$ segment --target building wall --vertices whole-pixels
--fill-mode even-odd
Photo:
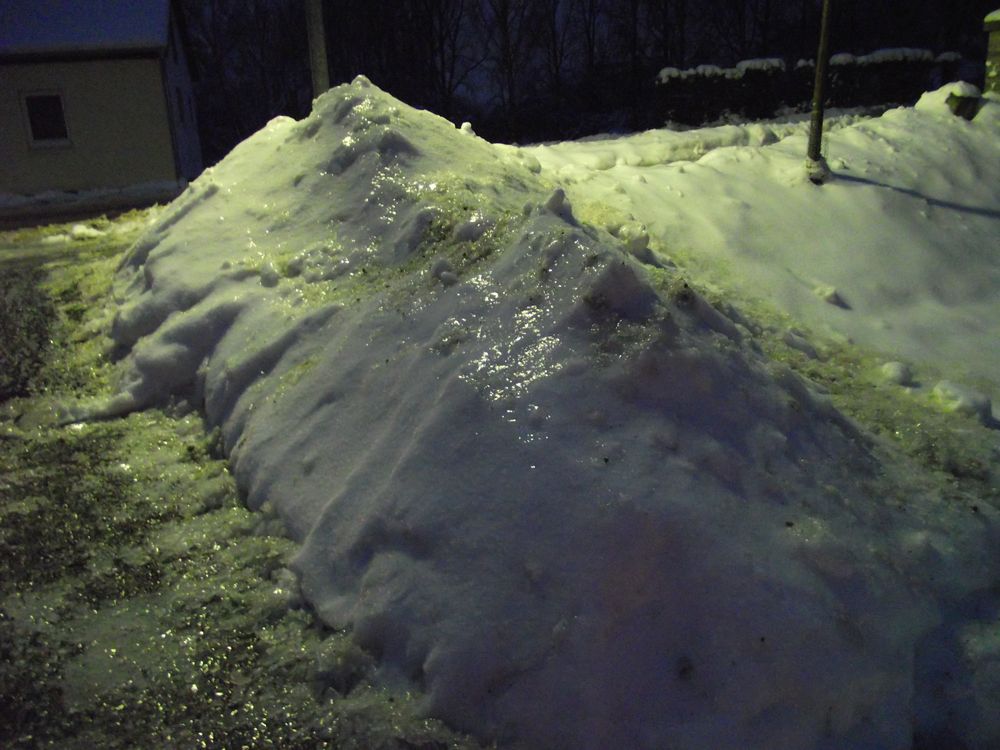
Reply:
[[[151,182],[172,181],[177,179],[160,59],[112,59],[88,61],[4,63],[0,68],[0,192],[28,194],[49,190],[78,190],[119,187]],[[62,97],[69,142],[65,145],[33,145],[22,95],[33,92],[58,92]]]
[[[171,13],[169,40],[163,63],[164,67],[164,82],[171,111],[173,135],[180,175],[189,180],[194,179],[201,171],[203,166],[192,82],[184,47],[175,15]]]

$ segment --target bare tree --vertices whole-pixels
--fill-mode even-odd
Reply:
[[[500,106],[506,121],[508,133],[515,138],[520,126],[519,119],[522,102],[522,84],[531,62],[529,57],[533,31],[531,21],[535,3],[531,0],[483,0],[480,4],[480,28],[484,32],[489,64]]]
[[[539,28],[539,42],[544,54],[544,59],[550,90],[559,99],[562,94],[563,78],[574,40],[570,0],[536,0],[538,6]]]
[[[485,53],[477,47],[470,28],[471,16],[468,0],[411,0],[414,7],[426,24],[427,58],[433,72],[431,84],[435,101],[441,115],[452,116],[455,104],[455,99],[461,87],[465,85],[469,77],[485,61]]]
[[[687,0],[648,0],[651,31],[654,35],[661,65],[674,65],[683,67],[686,63],[687,50],[688,16]]]
[[[605,0],[572,0],[572,13],[578,20],[584,56],[584,62],[588,75],[593,73],[600,59],[605,15]]]
[[[750,0],[749,17],[751,48],[751,55],[762,56],[773,53],[775,36],[778,29],[778,20],[775,0]]]
[[[309,70],[306,56],[304,8],[299,0],[183,0],[179,6],[184,19],[196,81],[196,94],[206,156],[209,162],[220,156],[238,141],[254,132],[273,116],[280,113],[300,116],[307,111],[310,99]]]
[[[749,16],[747,0],[717,0],[715,11],[710,13],[710,21],[709,25],[714,34],[716,46],[723,50],[725,57],[731,60],[749,57],[750,42],[748,38]]]
[[[630,127],[637,128],[641,103],[642,78],[646,68],[647,21],[644,14],[645,0],[618,0],[608,9],[614,31],[615,47],[621,65],[617,66],[619,76],[624,75],[622,82],[623,90],[626,95]]]

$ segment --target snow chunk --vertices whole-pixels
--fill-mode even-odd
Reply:
[[[813,291],[815,295],[828,304],[844,309],[851,309],[838,290],[833,285],[821,285],[815,287]]]
[[[622,241],[630,252],[638,257],[646,251],[649,245],[650,238],[647,228],[643,225],[637,222],[632,221],[623,224],[612,229],[611,233]]]
[[[880,369],[880,373],[882,377],[886,382],[902,386],[907,386],[912,384],[913,380],[913,375],[912,370],[907,364],[896,361],[891,361],[883,364]]]
[[[455,273],[453,267],[447,258],[437,258],[431,266],[431,275],[440,281],[445,286],[451,286],[458,282],[458,277]]]
[[[992,419],[992,408],[991,399],[983,393],[948,380],[942,380],[936,384],[933,390],[933,396],[944,410],[978,418],[983,424],[989,424]]]
[[[69,234],[71,238],[77,240],[98,238],[104,236],[105,232],[84,224],[74,224],[71,228]]]
[[[281,276],[272,263],[266,263],[259,269],[260,281],[261,285],[265,287],[274,287],[279,283]]]
[[[819,359],[819,353],[813,345],[797,331],[789,329],[783,336],[782,340],[786,345],[801,352],[811,359]]]
[[[960,81],[946,84],[931,92],[927,92],[922,95],[915,105],[915,109],[924,112],[942,115],[952,115],[952,111],[948,103],[949,97],[979,97],[981,93],[977,87],[969,83]]]
[[[473,242],[481,238],[485,232],[489,230],[493,225],[492,221],[479,212],[476,212],[472,217],[456,225],[451,236],[458,242]]]
[[[647,319],[654,311],[658,298],[648,281],[641,277],[635,268],[623,260],[610,262],[584,293],[583,300],[588,310],[588,315],[600,318],[610,313],[627,320],[639,321]]]
[[[572,221],[572,207],[566,197],[565,191],[561,188],[556,188],[544,202],[543,207],[550,212],[562,218],[567,221]]]

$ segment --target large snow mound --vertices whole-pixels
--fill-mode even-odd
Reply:
[[[491,145],[431,114],[410,109],[360,78],[325,94],[305,121],[275,120],[190,186],[130,252],[121,267],[113,335],[123,358],[122,392],[89,412],[108,415],[183,396],[200,400],[211,424],[220,425],[236,477],[253,508],[272,503],[302,546],[295,562],[305,595],[329,625],[348,628],[381,658],[386,673],[412,680],[425,691],[428,711],[481,735],[541,748],[902,748],[911,741],[914,705],[933,688],[924,645],[952,608],[969,605],[996,577],[996,513],[985,505],[977,515],[886,479],[866,437],[792,374],[765,359],[734,310],[714,308],[645,247],[649,237],[580,224],[566,195],[529,153]],[[1000,737],[996,717],[972,699],[962,704],[970,737]]]

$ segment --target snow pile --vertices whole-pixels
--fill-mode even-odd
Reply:
[[[955,83],[923,96],[915,108],[894,109],[877,119],[849,121],[848,127],[825,129],[824,151],[836,178],[816,190],[804,184],[805,128],[790,132],[778,142],[748,142],[746,148],[716,148],[692,163],[633,158],[637,142],[645,155],[672,148],[678,137],[713,139],[717,130],[678,134],[660,131],[612,141],[544,146],[523,150],[539,162],[544,173],[556,172],[584,221],[601,225],[631,220],[645,224],[658,252],[693,256],[690,261],[756,299],[766,299],[816,330],[918,363],[956,379],[986,379],[996,386],[1000,363],[1000,348],[983,344],[1000,338],[1000,268],[995,261],[1000,247],[1000,132],[997,102],[986,98],[972,123],[953,116],[947,104],[948,95],[968,96],[978,92],[969,84]]]
[[[954,168],[920,185],[949,203],[915,197],[904,168],[879,172],[902,127],[929,128],[944,167],[984,154],[977,126],[910,111],[838,132],[837,145],[874,184],[793,185],[788,166],[802,135],[765,148],[719,148],[697,163],[629,162],[630,141],[545,148],[498,148],[430,114],[413,110],[360,79],[325,94],[305,121],[275,120],[192,184],[129,253],[121,269],[114,337],[124,358],[122,392],[90,413],[113,414],[181,395],[201,400],[210,423],[220,425],[236,477],[252,507],[274,506],[302,546],[295,563],[305,595],[328,624],[351,627],[357,639],[380,655],[386,673],[411,680],[427,692],[427,710],[482,735],[543,748],[793,748],[906,747],[913,731],[913,711],[937,686],[925,645],[953,607],[967,607],[996,577],[997,512],[986,505],[974,516],[885,476],[864,436],[797,378],[759,353],[737,311],[714,307],[692,290],[659,251],[682,224],[713,253],[727,245],[768,283],[797,255],[840,288],[853,308],[867,303],[866,278],[834,274],[880,241],[879,263],[900,267],[899,240],[918,269],[927,245],[891,220],[865,237],[856,222],[892,217],[916,200],[951,234],[997,218],[959,210],[980,173],[954,187]],[[961,705],[970,738],[1000,738],[996,718],[973,697]],[[827,237],[804,243],[794,217],[817,202],[828,212]],[[612,164],[590,163],[593,148],[611,148]],[[838,262],[815,262],[846,243]]]

